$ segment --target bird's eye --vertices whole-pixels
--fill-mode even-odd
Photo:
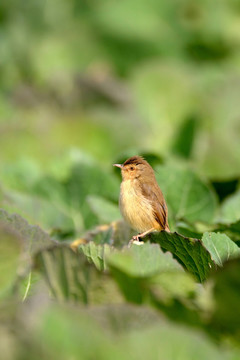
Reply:
[[[130,170],[133,171],[134,169],[134,167],[130,167]]]

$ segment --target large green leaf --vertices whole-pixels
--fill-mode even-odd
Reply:
[[[107,245],[103,245],[94,246],[94,244],[86,245],[84,249],[80,248],[78,252],[75,252],[67,245],[60,244],[41,251],[35,256],[35,263],[36,267],[45,278],[50,289],[53,297],[62,302],[74,302],[86,304],[113,303],[118,303],[122,301],[122,297],[113,281],[106,272],[97,270],[104,270],[105,266],[104,264],[106,253],[110,251]]]
[[[166,199],[169,209],[171,217],[172,215],[176,219],[180,219],[184,218],[190,222],[199,221],[210,223],[214,216],[216,208],[216,196],[212,189],[193,172],[189,169],[176,165],[168,165],[158,166],[156,169],[156,176],[158,183],[162,190]]]
[[[8,227],[16,232],[24,241],[25,249],[32,254],[33,254],[42,249],[57,243],[57,242],[51,239],[47,233],[43,231],[40,227],[33,225],[29,225],[26,220],[21,217],[20,215],[16,214],[10,214],[4,210],[0,208],[0,221]]]
[[[188,271],[195,276],[196,279],[201,282],[205,280],[209,275],[211,271],[215,268],[215,264],[210,255],[209,251],[204,247],[202,242],[199,239],[187,238],[177,233],[170,233],[163,231],[161,232],[154,232],[150,234],[147,238],[152,242],[159,244],[163,250],[170,251],[173,255],[186,269]]]
[[[31,194],[22,193],[11,190],[12,191],[4,191],[2,194],[2,199],[0,202],[0,206],[5,207],[3,208],[12,213],[15,212],[25,217],[29,222],[37,224],[41,226],[46,229],[55,230],[61,229],[61,231],[73,231],[74,225],[69,213],[64,209],[66,211],[62,211],[62,208],[52,199],[47,199]]]
[[[36,256],[36,266],[43,274],[46,279],[49,286],[54,297],[61,301],[67,299],[80,301],[84,303],[88,303],[88,295],[87,290],[89,279],[89,269],[90,267],[84,255],[78,254],[78,255],[66,245],[58,245],[45,250],[40,251]]]
[[[231,258],[235,257],[240,256],[240,249],[227,235],[219,233],[211,232],[205,232],[202,238],[202,242],[211,255],[212,260],[218,265],[221,266],[223,265],[224,261],[228,260]]]
[[[171,253],[163,253],[160,248],[157,244],[144,243],[140,245],[133,244],[130,248],[126,248],[122,251],[115,252],[109,257],[108,261],[111,265],[119,268],[126,272],[132,276],[143,277],[147,277],[156,274],[160,272],[164,272],[178,270],[182,270],[181,265],[177,261],[173,259]]]
[[[172,295],[178,293],[178,289],[181,292],[175,282],[171,282],[173,278],[179,280],[178,286],[181,287],[181,276],[185,277],[185,285],[184,290],[189,291],[189,284],[187,280],[188,276],[181,270],[183,270],[181,266],[177,261],[173,259],[172,254],[163,252],[157,244],[145,243],[147,244],[136,245],[132,245],[131,248],[125,248],[121,251],[115,251],[107,257],[107,263],[113,275],[116,279],[126,298],[130,301],[140,303],[144,301],[148,298],[151,285],[155,290],[156,294],[157,283],[162,285],[162,295],[168,292]],[[191,279],[190,291],[192,291],[193,280]],[[170,284],[174,284],[172,288]]]

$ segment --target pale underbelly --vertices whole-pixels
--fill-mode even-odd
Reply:
[[[126,221],[131,227],[139,232],[144,232],[152,228],[158,228],[159,225],[156,220],[154,216],[152,206],[150,202],[146,200],[146,198],[142,194],[137,194],[133,188],[129,186],[124,186],[123,183],[121,187],[120,202],[120,209],[123,216]]]

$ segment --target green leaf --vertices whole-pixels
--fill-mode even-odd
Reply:
[[[197,239],[189,238],[183,236],[177,233],[170,233],[163,231],[161,232],[154,232],[147,236],[146,238],[155,243],[159,244],[163,250],[170,251],[180,264],[182,264],[186,270],[193,274],[198,281],[203,282],[210,274],[211,270],[215,268],[215,264],[211,257],[209,252],[203,245],[201,241]]]
[[[213,232],[205,232],[202,238],[202,242],[211,255],[212,260],[217,264],[217,265],[222,266],[225,261],[233,257],[235,257],[240,256],[240,249],[227,235]]]
[[[185,221],[178,221],[176,225],[177,232],[186,237],[188,237],[200,239],[202,238],[203,233],[199,232],[193,225],[193,224],[186,223]]]
[[[215,304],[211,321],[211,325],[216,328],[217,331],[222,334],[232,335],[240,342],[239,322],[240,316],[240,309],[239,305],[240,301],[240,279],[239,275],[240,269],[240,260],[239,258],[233,259],[225,263],[223,268],[216,272],[213,277],[215,284],[213,290],[214,302]]]
[[[227,196],[231,195],[236,191],[239,181],[238,177],[233,179],[222,179],[212,180],[211,183],[215,190],[221,203]]]
[[[88,203],[92,211],[98,218],[100,223],[108,223],[121,219],[121,216],[119,208],[117,205],[99,196],[97,196],[89,195],[86,200]]]
[[[112,275],[118,284],[127,301],[139,304],[146,303],[156,308],[173,320],[203,327],[200,315],[191,299],[196,297],[197,289],[197,285],[193,278],[187,273],[182,271],[182,267],[172,257],[171,253],[163,253],[158,245],[148,243],[140,246],[134,244],[130,249],[126,249],[122,252],[116,252],[110,255],[108,259],[109,268]]]
[[[112,303],[122,301],[122,297],[115,283],[105,271],[99,271],[96,269],[105,270],[105,264],[104,264],[106,253],[111,250],[105,245],[101,246],[88,245],[82,250],[80,246],[78,253],[74,252],[71,248],[66,245],[61,244],[41,251],[35,256],[35,266],[44,277],[51,291],[52,296],[59,301],[89,304]]]
[[[22,248],[21,241],[19,235],[8,226],[6,226],[1,220],[0,225],[0,297],[6,294],[6,292],[10,289],[14,282],[17,278],[18,274],[17,272],[20,264],[20,255]]]
[[[135,232],[122,221],[116,221],[108,225],[104,224],[96,227],[88,231],[80,238],[84,243],[89,242],[93,242],[97,245],[101,244],[105,244],[114,245],[114,247],[119,248],[129,243],[130,240]],[[79,245],[78,240],[72,242],[73,249]],[[82,244],[81,240],[79,244]]]
[[[107,261],[110,265],[118,268],[127,273],[131,276],[144,277],[148,277],[160,272],[178,270],[182,270],[182,268],[178,262],[171,257],[173,256],[169,253],[163,253],[160,248],[157,244],[150,244],[149,242],[138,245],[133,244],[130,248],[126,248],[122,251],[115,252],[109,257]]]
[[[63,212],[60,206],[53,201],[49,199],[45,199],[35,195],[31,195],[14,191],[4,191],[2,195],[3,197],[0,204],[3,208],[12,213],[15,212],[25,217],[29,222],[36,223],[41,226],[48,229],[60,229],[60,227],[62,231],[69,231],[74,229],[73,221],[67,212]]]
[[[191,156],[193,145],[194,139],[196,135],[197,125],[197,121],[196,117],[190,117],[185,120],[181,126],[177,134],[177,136],[172,147],[172,151],[178,155],[184,158],[188,158]]]
[[[69,358],[86,360],[95,358],[103,360],[108,360],[113,359],[120,360],[127,358],[132,360],[147,359],[152,360],[156,359],[181,360],[187,360],[191,359],[200,360],[206,359],[219,360],[228,360],[233,358],[231,350],[227,351],[214,342],[201,331],[184,326],[179,325],[169,321],[147,307],[142,307],[131,305],[122,305],[83,309],[76,307],[64,307],[57,304],[53,304],[43,311],[40,321],[37,322],[37,341],[43,341],[45,345],[43,349],[50,349],[56,358],[61,358],[65,359]]]
[[[83,244],[78,247],[78,251],[82,251],[85,256],[87,257],[90,262],[94,263],[97,269],[102,271],[106,269],[106,258],[110,252],[114,249],[107,244],[98,245],[96,244],[92,241],[91,241],[87,244]]]
[[[33,185],[38,179],[41,175],[40,165],[37,161],[24,156],[14,162],[7,162],[1,164],[1,182],[4,186],[15,190],[22,191],[31,191]]]
[[[172,271],[181,269],[180,265],[173,259],[170,254],[164,254],[160,249],[158,245],[150,244],[144,244],[140,246],[134,244],[130,249],[126,249],[122,252],[117,252],[110,255],[107,261],[111,273],[116,280],[126,299],[129,301],[140,304],[145,301],[149,296],[149,283],[147,279],[158,273],[166,271]]]
[[[218,226],[215,232],[220,231],[218,232],[223,232],[230,236],[230,238],[234,241],[240,241],[240,220],[239,220],[235,222],[230,224],[218,224]]]
[[[71,173],[69,177],[65,182],[65,187],[67,199],[67,203],[70,208],[82,214],[84,222],[85,223],[81,225],[86,229],[90,228],[98,223],[97,216],[93,212],[86,199],[88,195],[95,196],[99,196],[105,198],[106,200],[118,202],[119,184],[116,178],[107,172],[101,169],[97,163],[89,161],[82,161],[74,166]]]
[[[171,215],[176,219],[180,219],[184,218],[190,222],[200,221],[210,223],[214,216],[217,204],[216,200],[216,196],[212,189],[193,172],[189,169],[175,165],[168,165],[158,166],[156,169],[156,176],[158,183],[164,194]]]
[[[36,256],[36,260],[35,260],[37,268],[42,272],[49,286],[54,297],[61,301],[68,299],[71,300],[80,301],[84,303],[88,303],[88,295],[87,291],[89,278],[89,265],[86,258],[83,254],[77,254],[66,245],[58,245],[45,250],[40,251]]]
[[[48,234],[39,227],[34,225],[29,225],[26,220],[21,217],[20,215],[16,214],[10,214],[4,210],[0,208],[0,221],[8,227],[16,232],[24,241],[25,248],[30,254],[34,254],[38,251],[42,249],[57,243],[57,242],[50,238]]]
[[[240,190],[239,190],[225,199],[221,206],[220,210],[220,214],[219,218],[220,222],[222,222],[226,223],[238,221],[240,218]]]

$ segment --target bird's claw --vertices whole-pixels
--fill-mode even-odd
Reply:
[[[129,240],[128,247],[129,247],[133,244],[138,245],[142,245],[145,243],[139,239],[141,238],[140,234],[138,235],[134,235],[130,241]]]

